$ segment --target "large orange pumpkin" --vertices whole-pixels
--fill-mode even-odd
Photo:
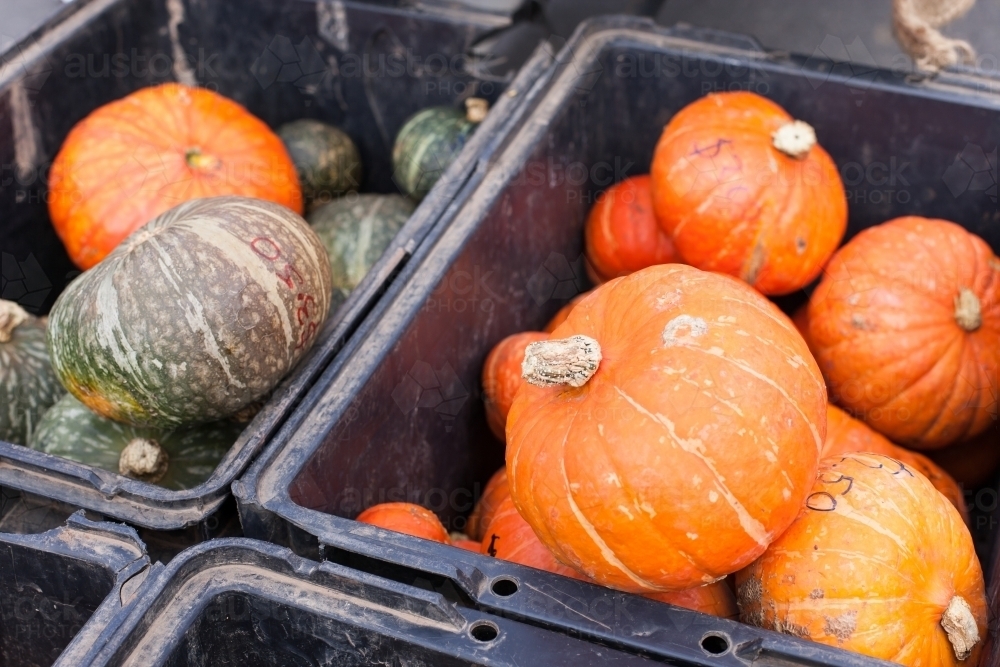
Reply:
[[[692,103],[676,114],[665,128],[657,145],[651,168],[653,201],[656,217],[684,261],[700,268],[740,277],[765,294],[786,294],[801,288],[813,281],[839,244],[847,226],[846,196],[835,163],[817,143],[812,127],[791,118],[779,105],[750,92],[713,93]]]
[[[928,456],[960,483],[970,489],[982,486],[995,480],[1000,462],[1000,433],[994,424],[972,440],[929,452]]]
[[[633,592],[680,590],[713,582],[750,563],[792,522],[813,481],[825,435],[826,387],[804,342],[784,313],[743,282],[683,265],[655,266],[603,284],[575,307],[550,340],[528,346],[523,367],[528,381],[518,392],[507,421],[507,467],[511,493],[517,508],[558,560],[581,571],[602,585]]]
[[[487,483],[480,498],[469,517],[466,527],[466,533],[472,540],[481,541],[485,530],[489,525],[496,510],[502,500],[509,495],[509,489],[506,468],[504,467],[496,471]]]
[[[644,175],[632,177],[614,185],[604,192],[589,214],[584,227],[586,268],[589,277],[594,284],[600,284],[612,278],[624,276],[649,266],[677,261],[673,243],[668,235],[660,228],[654,215],[650,187],[650,176]]]
[[[919,449],[938,448],[972,437],[993,423],[996,413],[997,370],[1000,365],[1000,263],[986,243],[954,223],[907,216],[864,230],[837,252],[825,270],[824,277],[810,299],[808,339],[829,386],[832,399],[896,443]]]
[[[140,90],[97,109],[71,129],[51,168],[49,209],[51,220],[71,259],[83,270],[95,265],[133,231],[160,214],[187,200],[229,194],[271,200],[302,214],[303,201],[295,168],[281,140],[262,122],[237,103],[211,91],[172,83]]]
[[[494,435],[504,441],[507,416],[517,391],[523,383],[521,376],[521,366],[525,348],[528,344],[549,338],[547,333],[530,331],[511,335],[500,341],[489,353],[483,367],[482,376],[483,396],[486,412],[487,422]]]
[[[356,521],[421,538],[447,544],[452,544],[450,536],[436,515],[429,510],[418,505],[404,502],[381,503],[369,508],[357,516]]]
[[[745,622],[906,665],[975,665],[987,627],[987,610],[983,576],[969,532],[955,508],[922,476],[895,460],[872,454],[852,454],[823,460],[820,473],[799,517],[759,560],[736,576],[741,617]]]
[[[644,597],[718,617],[738,620],[739,612],[734,594],[725,579],[713,583],[681,591],[654,593],[646,594]]]

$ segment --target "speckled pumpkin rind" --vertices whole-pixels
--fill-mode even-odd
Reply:
[[[382,255],[413,212],[414,204],[406,198],[399,195],[362,194],[343,198],[322,206],[306,217],[324,245],[329,256],[334,296],[333,308],[342,303],[357,286],[374,264]]]
[[[310,210],[345,194],[359,190],[363,175],[360,153],[351,138],[340,129],[313,119],[300,119],[281,126],[276,132],[284,143],[296,168],[306,202],[306,209]]]
[[[423,199],[462,149],[477,125],[468,120],[462,111],[449,107],[432,107],[418,112],[407,121],[397,136],[393,151],[394,180],[401,191],[418,201]]]
[[[186,202],[159,216],[125,240],[101,263],[72,282],[55,303],[50,315],[48,344],[52,364],[64,386],[84,404],[105,417],[138,426],[173,427],[217,420],[231,415],[269,392],[309,349],[329,312],[331,293],[329,262],[323,245],[301,217],[285,207],[261,200],[228,196]]]
[[[0,440],[23,445],[27,443],[43,415],[65,392],[50,363],[46,343],[46,328],[41,320],[33,317],[14,328],[10,342],[0,343]]]
[[[136,438],[154,440],[167,452],[169,459],[167,473],[156,485],[173,490],[192,489],[207,480],[239,436],[244,426],[230,421],[221,421],[179,429],[163,429],[136,427],[120,423],[97,415],[71,395],[66,395],[46,412],[30,442],[32,449],[118,473],[120,453],[130,441]]]

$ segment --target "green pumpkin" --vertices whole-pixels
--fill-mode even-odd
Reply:
[[[403,192],[418,201],[422,200],[461,151],[478,124],[486,116],[486,102],[478,98],[471,98],[466,101],[465,113],[451,107],[435,107],[424,109],[408,119],[397,136],[393,150],[394,181]]]
[[[166,212],[129,236],[106,259],[74,280],[58,298],[49,316],[48,337],[50,360],[63,385],[84,404],[102,416],[138,426],[170,428],[224,419],[266,395],[311,347],[329,312],[331,292],[329,259],[323,245],[305,220],[289,209],[271,202],[243,197],[225,196],[188,201]]]
[[[175,490],[194,488],[209,478],[238,437],[245,426],[234,421],[223,421],[172,430],[129,426],[97,415],[71,395],[66,395],[46,412],[30,442],[31,449],[62,457]],[[122,454],[134,441],[144,441],[142,446],[149,447],[152,454],[148,471]],[[140,445],[132,444],[133,450]]]
[[[45,411],[66,393],[50,363],[46,345],[46,327],[43,320],[30,315],[14,302],[0,300],[0,440],[22,445],[26,445]]]
[[[323,205],[307,216],[307,220],[319,236],[329,255],[333,288],[333,308],[339,306],[360,282],[386,249],[413,212],[415,207],[411,200],[399,195],[360,194],[348,196]]]
[[[336,127],[311,119],[301,119],[281,126],[277,131],[295,164],[308,210],[359,189],[363,174],[360,154],[355,144],[348,135]]]

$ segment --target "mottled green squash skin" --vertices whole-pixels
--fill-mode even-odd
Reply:
[[[50,363],[46,343],[46,327],[42,320],[29,315],[26,320],[14,327],[7,342],[0,342],[0,440],[22,445],[26,445],[46,410],[66,393]]]
[[[432,107],[418,112],[407,121],[398,134],[393,149],[393,178],[400,190],[419,202],[424,198],[447,168],[458,155],[477,126],[460,110],[449,107]]]
[[[160,429],[127,425],[97,415],[71,395],[66,395],[47,411],[30,441],[30,448],[117,473],[121,452],[132,439],[141,438],[155,441],[169,454],[169,464],[166,475],[155,484],[173,490],[192,489],[207,480],[243,430],[244,426],[231,421],[221,421],[178,429]]]
[[[331,293],[329,258],[318,237],[301,217],[278,204],[250,198],[225,196],[190,201],[169,210],[129,236],[103,261],[74,280],[60,296],[49,315],[48,343],[51,362],[63,385],[84,404],[101,415],[131,425],[170,428],[217,420],[230,416],[270,391],[310,348],[329,312]]]
[[[296,167],[308,211],[343,195],[358,190],[362,181],[363,171],[360,154],[355,144],[348,135],[336,127],[311,119],[300,119],[278,127],[277,133],[284,143]]]
[[[356,287],[383,253],[413,212],[415,207],[411,200],[399,195],[362,194],[347,196],[320,207],[306,218],[324,245],[329,255],[333,288],[333,308],[339,306]]]

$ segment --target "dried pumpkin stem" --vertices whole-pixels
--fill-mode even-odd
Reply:
[[[545,387],[565,384],[574,387],[581,387],[596,373],[602,359],[600,344],[592,338],[582,335],[576,335],[569,338],[535,342],[526,346],[521,376],[529,383],[536,386]]]
[[[976,620],[968,603],[960,596],[955,595],[951,600],[941,619],[941,624],[952,646],[956,659],[962,661],[968,658],[980,638]]]
[[[119,471],[122,475],[150,483],[156,483],[166,475],[169,463],[169,457],[166,451],[154,440],[142,438],[134,438],[126,446],[121,453],[119,461]]]
[[[793,120],[772,133],[772,145],[778,150],[793,158],[800,159],[806,157],[811,149],[817,142],[815,131],[809,124],[799,120]]]
[[[975,331],[982,325],[981,301],[971,289],[962,287],[954,300],[955,312],[954,316],[956,321],[963,330],[970,332]]]
[[[29,319],[30,315],[15,302],[4,300],[0,300],[0,343],[5,343],[10,341],[14,330],[21,324]]]
[[[482,98],[473,97],[465,100],[466,114],[466,118],[469,122],[476,123],[482,122],[485,118],[488,112],[488,102]]]

